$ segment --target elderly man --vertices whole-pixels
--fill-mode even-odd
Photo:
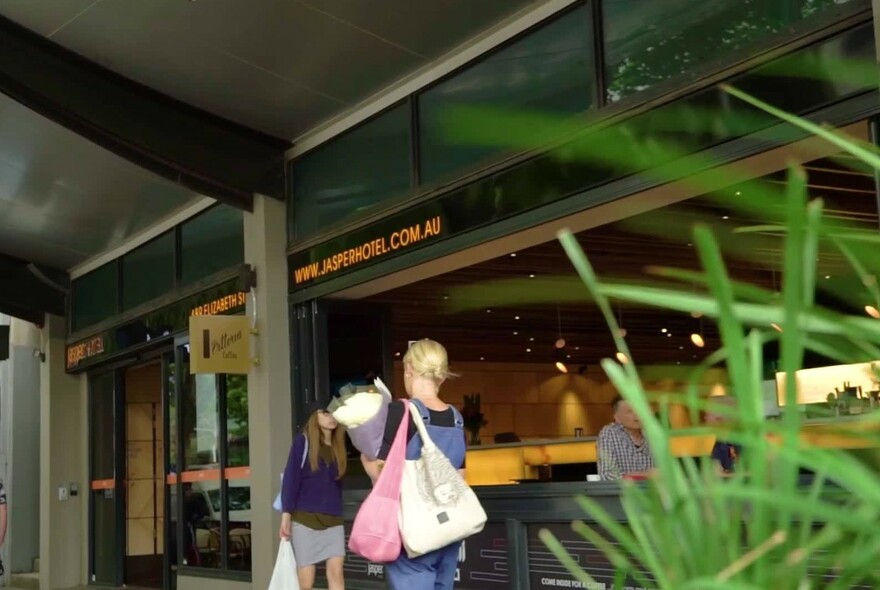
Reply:
[[[597,443],[598,470],[601,480],[617,480],[627,477],[631,478],[648,475],[655,467],[653,457],[648,442],[643,435],[641,422],[631,406],[619,395],[612,403],[614,422],[606,426],[600,431]]]

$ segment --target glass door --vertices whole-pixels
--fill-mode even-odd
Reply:
[[[90,377],[89,388],[89,414],[90,480],[89,493],[90,515],[90,581],[94,584],[116,586],[122,585],[123,573],[124,503],[120,500],[123,496],[122,459],[120,434],[122,430],[121,401],[121,389],[118,385],[118,372],[111,371]]]

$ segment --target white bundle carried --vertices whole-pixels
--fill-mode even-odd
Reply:
[[[356,449],[371,459],[375,459],[382,444],[389,405],[392,400],[391,393],[381,379],[376,378],[373,386],[354,386],[350,384],[340,389],[340,396],[328,408],[336,421],[346,427],[349,436]]]

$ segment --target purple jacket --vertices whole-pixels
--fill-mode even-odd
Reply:
[[[319,458],[319,469],[313,473],[308,458],[303,463],[303,453],[305,449],[305,435],[299,434],[295,438],[291,448],[283,478],[281,495],[283,512],[290,513],[296,511],[311,512],[334,516],[342,516],[342,480],[337,480],[338,470],[336,465],[328,465]]]

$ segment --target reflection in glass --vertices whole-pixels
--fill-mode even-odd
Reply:
[[[228,569],[239,571],[251,571],[251,504],[250,481],[246,479],[229,479],[227,483],[227,509],[228,529],[227,548],[228,552],[227,559]]]
[[[184,471],[219,468],[219,454],[218,450],[219,434],[219,413],[217,383],[215,375],[196,374],[186,376],[182,402],[182,418],[184,425]]]
[[[248,383],[246,375],[225,375],[226,395],[226,433],[227,437],[226,458],[226,466],[231,467],[249,467],[249,432],[248,409]]]
[[[220,568],[222,564],[220,557],[221,523],[219,496],[219,478],[194,482],[183,483],[183,564],[190,567]]]
[[[522,38],[422,93],[419,99],[421,182],[432,182],[462,168],[471,167],[499,150],[493,148],[465,146],[449,134],[448,118],[456,107],[473,105],[510,110],[529,110],[565,115],[580,113],[591,107],[594,101],[593,79],[594,75],[592,31],[589,6],[584,5],[537,29]]]
[[[605,35],[607,100],[614,102],[677,76],[751,45],[836,4],[845,4],[847,0],[673,0],[661,2],[646,0],[606,0],[602,3]]]
[[[72,328],[74,332],[81,330],[109,318],[117,313],[118,301],[117,302],[118,287],[117,283],[118,267],[115,261],[103,266],[73,281]]]
[[[301,239],[324,229],[329,225],[351,217],[376,204],[408,191],[411,186],[410,161],[410,110],[408,104],[402,104],[349,131],[296,160],[293,166],[293,207],[287,207],[291,218],[290,239]]]
[[[244,259],[243,211],[222,205],[218,205],[181,225],[181,285],[187,285],[220,271],[242,263]]]
[[[175,240],[174,231],[170,231],[127,254],[122,258],[123,286],[123,310],[128,310],[168,293],[173,289],[175,268]]]

